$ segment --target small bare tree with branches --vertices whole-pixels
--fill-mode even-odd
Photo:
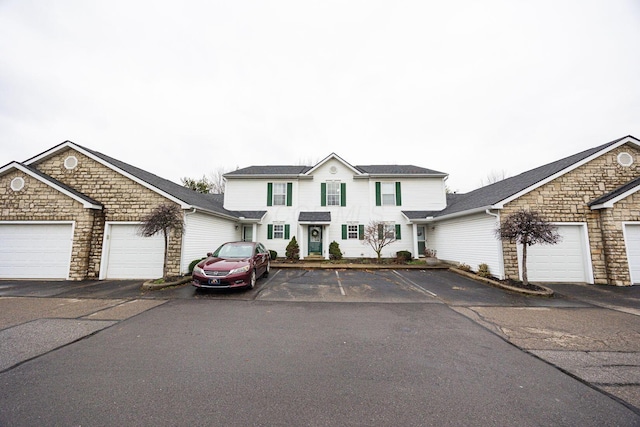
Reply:
[[[164,253],[163,278],[168,278],[167,266],[168,264],[168,242],[171,231],[178,232],[182,231],[184,225],[183,220],[183,214],[181,209],[178,205],[172,204],[162,204],[157,207],[144,218],[138,230],[138,234],[144,237],[150,237],[158,233],[162,233],[164,238]]]
[[[372,221],[364,227],[363,242],[361,243],[370,245],[377,255],[378,262],[380,261],[383,248],[396,241],[395,227],[380,221]]]
[[[507,240],[513,243],[522,244],[522,276],[524,285],[528,286],[527,261],[527,248],[535,244],[554,244],[560,241],[560,236],[557,231],[557,227],[546,221],[542,217],[539,212],[521,209],[506,217],[500,226],[495,231],[496,237],[501,240]]]

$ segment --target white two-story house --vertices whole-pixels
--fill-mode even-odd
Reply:
[[[410,251],[415,259],[424,252],[426,231],[424,225],[412,223],[411,218],[442,210],[446,207],[445,173],[410,165],[377,165],[353,166],[337,155],[332,154],[313,166],[250,166],[225,174],[226,184],[224,208],[230,211],[265,212],[261,218],[240,218],[242,239],[263,241],[269,249],[277,251],[279,256],[284,256],[287,245],[294,236],[300,245],[300,258],[319,257],[328,258],[329,243],[337,241],[345,258],[376,257],[372,248],[363,241],[365,226],[374,222],[383,223],[386,230],[395,233],[396,241],[383,249],[382,256],[395,257],[398,250]]]

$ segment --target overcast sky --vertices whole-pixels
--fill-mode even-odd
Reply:
[[[449,173],[448,187],[462,192],[474,189],[494,171],[513,175],[626,135],[640,136],[640,2],[631,0],[516,0],[270,1],[78,1],[0,0],[0,165],[28,159],[67,139],[177,182],[184,176],[199,177],[215,170],[269,164],[312,164],[334,152],[353,165],[412,164]]]

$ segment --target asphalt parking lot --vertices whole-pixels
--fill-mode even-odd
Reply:
[[[188,284],[155,291],[142,291],[140,281],[90,281],[74,282],[0,281],[0,361],[0,372],[110,327],[168,302],[178,300],[219,300],[273,303],[290,303],[365,304],[418,304],[424,307],[442,307],[457,312],[526,352],[556,367],[565,373],[622,402],[640,414],[640,291],[640,287],[618,288],[614,287],[564,284],[550,285],[557,293],[553,298],[532,297],[499,289],[444,270],[352,270],[274,269],[268,278],[261,278],[253,290],[201,291]]]

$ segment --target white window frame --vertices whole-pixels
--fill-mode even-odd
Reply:
[[[347,224],[347,239],[359,239],[359,225],[357,224]]]
[[[287,183],[281,183],[273,182],[272,205],[275,206],[285,206],[287,199]]]
[[[384,222],[383,231],[383,232],[386,237],[387,233],[391,233],[391,239],[396,239],[396,235],[395,230],[396,232],[396,226],[395,222]]]
[[[380,186],[381,202],[382,206],[396,206],[396,186],[395,182],[381,182]]]
[[[285,231],[285,225],[282,223],[274,223],[273,226],[273,239],[284,239]]]
[[[340,206],[341,202],[341,197],[340,193],[341,181],[326,181],[326,206]]]

